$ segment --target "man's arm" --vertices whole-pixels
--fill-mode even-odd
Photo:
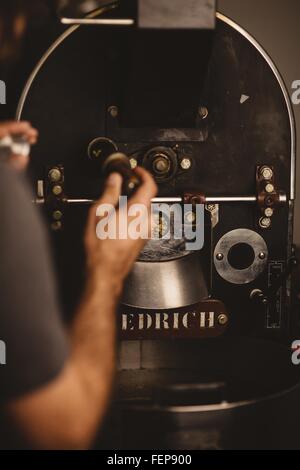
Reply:
[[[10,403],[7,408],[17,427],[26,438],[30,446],[46,449],[87,448],[91,443],[106,411],[115,370],[115,349],[116,309],[124,281],[144,244],[145,240],[98,240],[96,236],[96,206],[90,212],[85,240],[88,264],[88,275],[85,292],[70,331],[71,352],[70,357],[61,373],[53,382],[34,392]],[[156,193],[156,187],[150,175],[143,170],[138,169],[143,184],[132,199],[131,204],[142,203],[149,208],[151,199]],[[97,206],[102,203],[117,205],[122,183],[120,175],[111,175],[104,194]]]

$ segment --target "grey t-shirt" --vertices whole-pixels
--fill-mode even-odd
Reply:
[[[1,346],[0,363],[3,356],[4,343],[6,351],[6,365],[0,365],[0,410],[6,402],[31,392],[50,382],[59,374],[63,367],[68,354],[68,343],[60,313],[60,308],[57,296],[54,277],[46,232],[37,209],[32,203],[32,195],[24,177],[18,174],[5,163],[0,163],[0,336]]]

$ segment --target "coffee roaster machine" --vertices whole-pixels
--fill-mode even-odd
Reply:
[[[84,17],[61,11],[61,22],[70,26],[45,54],[30,77],[19,103],[18,118],[31,120],[40,130],[40,143],[33,149],[31,167],[36,201],[49,221],[66,320],[70,319],[81,294],[84,279],[83,228],[89,204],[100,195],[103,184],[103,162],[117,152],[127,155],[131,168],[141,164],[152,173],[159,187],[159,200],[167,204],[184,203],[204,206],[204,247],[198,251],[186,251],[185,240],[149,242],[127,280],[118,316],[119,338],[119,369],[114,400],[101,441],[105,448],[213,449],[242,448],[299,448],[295,431],[300,412],[299,372],[291,360],[290,342],[297,337],[299,320],[292,306],[291,272],[297,265],[292,239],[295,191],[295,126],[289,97],[281,77],[271,59],[254,38],[232,20],[217,12],[214,0],[171,0],[124,0],[106,4]],[[193,208],[186,223],[193,223]]]

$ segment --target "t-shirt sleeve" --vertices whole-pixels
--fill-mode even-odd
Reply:
[[[28,186],[24,179],[5,164],[0,164],[0,343],[1,347],[0,364],[0,403],[32,392],[52,381],[62,370],[68,355],[68,342],[61,316],[46,231],[37,209],[31,202],[32,196]]]

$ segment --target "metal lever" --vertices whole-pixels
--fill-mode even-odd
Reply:
[[[122,191],[122,195],[130,197],[137,189],[140,185],[140,181],[139,179],[132,169],[129,158],[123,153],[116,152],[108,156],[103,162],[102,167],[102,171],[105,176],[115,172],[121,174],[123,180]]]

